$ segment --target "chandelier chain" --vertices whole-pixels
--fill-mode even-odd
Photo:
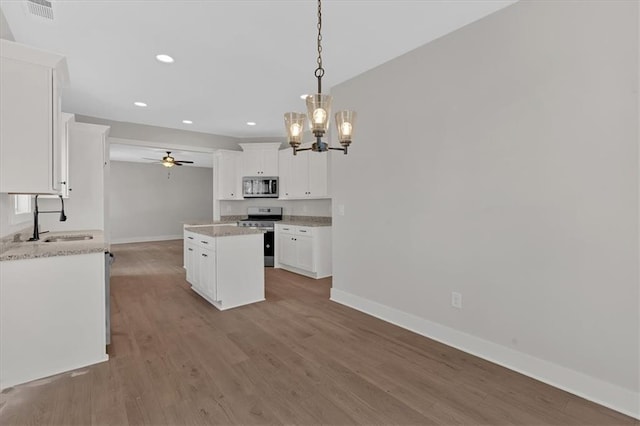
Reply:
[[[324,75],[324,69],[322,65],[322,43],[321,45],[322,39],[322,32],[321,34],[322,26],[322,17],[321,4],[321,0],[318,0],[318,12],[317,16],[318,16],[317,30],[318,28],[317,45],[318,56],[317,61],[318,67],[315,71],[314,75],[319,79],[318,84],[321,88],[320,78]]]

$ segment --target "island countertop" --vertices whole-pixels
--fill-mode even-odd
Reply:
[[[221,216],[219,220],[208,219],[194,220],[187,221],[183,222],[185,227],[198,226],[219,225],[230,224],[228,225],[234,224],[243,219],[246,219],[247,215],[235,215],[231,216]]]
[[[0,261],[5,261],[75,255],[105,252],[109,251],[109,246],[104,240],[103,231],[99,230],[82,230],[80,231],[64,231],[41,234],[39,241],[22,241],[8,242],[3,245],[0,254]],[[61,239],[65,237],[81,237],[84,236],[90,236],[93,238],[86,240],[79,240],[51,242],[44,242],[47,240]]]
[[[198,226],[185,228],[185,231],[203,235],[216,238],[217,237],[225,237],[241,235],[262,234],[266,232],[263,230],[248,227],[226,226],[215,226],[211,225],[209,226]]]

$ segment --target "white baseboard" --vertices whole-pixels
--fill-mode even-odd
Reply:
[[[116,238],[111,240],[111,244],[123,244],[127,243],[148,242],[159,241],[174,240],[183,239],[183,234],[179,234],[175,235],[150,236],[131,237],[123,238]]]
[[[331,289],[331,300],[363,312],[406,329],[518,372],[530,377],[612,409],[621,413],[640,419],[640,393],[629,390],[587,375],[506,347],[462,332],[425,319],[337,289]]]

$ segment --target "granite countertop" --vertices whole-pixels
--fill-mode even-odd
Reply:
[[[35,242],[22,240],[5,242],[2,246],[0,253],[0,261],[18,260],[62,256],[96,253],[105,252],[109,251],[109,245],[105,243],[104,238],[103,231],[99,230],[83,230],[81,231],[65,231],[45,233],[40,235],[40,240]],[[64,237],[80,237],[82,236],[91,236],[94,238],[87,240],[80,240],[53,242],[45,242],[46,240]]]
[[[266,231],[258,229],[246,227],[228,226],[215,226],[211,225],[209,226],[203,226],[189,227],[185,228],[185,231],[193,232],[194,233],[216,238],[217,237],[225,237],[243,235],[262,234]]]
[[[275,223],[279,224],[297,226],[320,227],[328,226],[332,226],[332,217],[310,216],[286,216],[280,221]]]
[[[193,226],[204,226],[215,225],[234,224],[240,220],[246,219],[246,216],[239,215],[237,216],[221,216],[220,220],[207,219],[203,220],[195,220],[184,222],[183,223],[186,227]]]
[[[332,224],[332,217],[316,216],[284,216],[282,220],[275,223],[289,225],[314,227],[331,226]],[[246,219],[246,216],[237,215],[239,216],[221,216],[220,220],[216,221],[212,220],[195,220],[187,222],[184,222],[185,227],[196,227],[216,225],[234,224],[241,220]]]

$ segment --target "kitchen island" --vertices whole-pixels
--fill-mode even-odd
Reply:
[[[184,231],[184,253],[186,273],[186,280],[192,285],[192,289],[219,310],[224,310],[264,300],[264,288],[263,231],[255,229],[232,226],[210,226],[186,227]]]

